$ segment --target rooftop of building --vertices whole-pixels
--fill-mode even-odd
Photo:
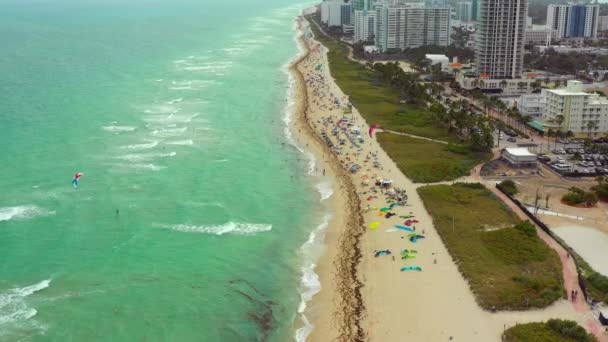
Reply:
[[[521,157],[530,157],[537,156],[529,151],[528,148],[506,148],[505,151],[510,154],[514,156]]]

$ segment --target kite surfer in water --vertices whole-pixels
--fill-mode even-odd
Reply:
[[[77,188],[78,186],[78,182],[80,177],[84,175],[83,173],[76,173],[74,176],[72,183],[72,186],[73,184],[74,188]]]

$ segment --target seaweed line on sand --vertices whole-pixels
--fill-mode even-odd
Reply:
[[[360,210],[360,201],[350,177],[341,166],[336,156],[324,143],[311,126],[309,120],[308,95],[304,76],[297,68],[309,55],[310,51],[304,39],[300,36],[299,40],[305,50],[302,56],[291,64],[290,69],[295,76],[302,101],[298,101],[298,106],[294,116],[301,121],[307,132],[308,136],[316,141],[331,162],[330,164],[336,176],[337,184],[346,196],[348,201],[345,226],[348,228],[343,230],[339,239],[339,249],[334,264],[336,273],[335,280],[337,298],[335,298],[337,305],[333,314],[336,320],[338,341],[366,341],[365,334],[361,324],[365,313],[365,309],[361,292],[363,285],[358,276],[358,270],[362,257],[360,242],[365,231],[362,216]]]

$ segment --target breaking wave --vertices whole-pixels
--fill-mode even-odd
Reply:
[[[37,310],[28,306],[25,300],[25,298],[37,292],[47,288],[50,286],[51,279],[47,279],[36,284],[20,288],[16,288],[10,289],[4,292],[0,292],[0,330],[2,330],[2,326],[6,324],[30,319],[37,314]]]
[[[55,211],[50,211],[46,209],[38,207],[34,205],[25,205],[23,206],[6,207],[0,208],[0,221],[19,220],[29,219],[34,217],[41,216],[47,216],[55,214]]]
[[[175,231],[190,233],[197,233],[217,235],[231,234],[232,235],[253,235],[257,233],[270,231],[273,225],[267,224],[239,223],[231,222],[218,225],[195,225],[181,224],[165,226]]]

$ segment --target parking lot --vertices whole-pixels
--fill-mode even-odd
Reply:
[[[595,175],[604,175],[608,174],[608,157],[590,149],[586,149],[582,141],[578,141],[570,142],[562,141],[562,143],[557,142],[557,148],[552,149],[549,153],[539,155],[539,159],[556,171],[563,173],[575,173],[592,176]]]

